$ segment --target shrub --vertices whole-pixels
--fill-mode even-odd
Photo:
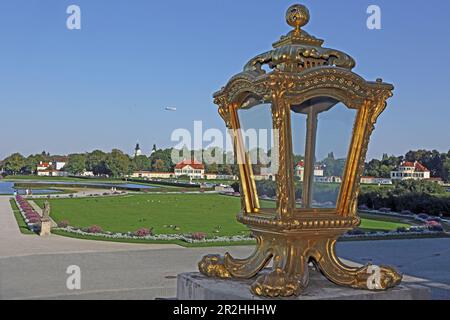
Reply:
[[[94,225],[90,227],[89,227],[87,232],[90,233],[100,233],[102,232],[102,228],[100,226]]]
[[[143,237],[147,236],[152,235],[152,230],[150,229],[144,228],[140,228],[142,229],[139,229],[133,234],[138,237]]]
[[[206,238],[207,234],[202,232],[195,232],[190,234],[191,239],[196,240],[204,240]]]
[[[436,226],[431,226],[427,228],[431,231],[438,232],[443,232],[444,230],[442,226],[440,225],[434,225]]]
[[[366,233],[362,230],[358,228],[357,228],[355,229],[354,229],[350,231],[347,232],[348,235],[362,235]]]
[[[65,228],[69,226],[69,221],[67,220],[61,220],[63,221],[59,221],[57,224],[59,228]]]
[[[361,205],[357,208],[360,210],[368,210],[369,209],[368,206],[363,204],[364,205]]]

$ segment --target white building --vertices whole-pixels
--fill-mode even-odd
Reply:
[[[54,160],[48,162],[40,161],[38,165],[37,166],[37,175],[40,176],[67,176],[67,173],[62,170],[65,166],[68,160],[67,158],[61,157],[63,158],[59,158],[53,159]]]
[[[203,164],[198,162],[194,160],[183,160],[183,161],[177,164],[174,171],[175,177],[186,176],[187,176],[193,179],[203,179],[205,172],[205,168]]]
[[[47,170],[50,168],[56,170],[60,171],[59,170],[63,169],[67,162],[67,160],[62,158],[57,160],[48,162],[40,161],[38,165],[37,166],[37,171],[40,171]]]
[[[315,176],[314,178],[314,182],[323,183],[342,183],[342,178],[338,176]]]
[[[430,172],[427,168],[417,161],[413,162],[403,161],[400,166],[393,171],[391,171],[391,179],[394,180],[410,180],[408,179],[421,180],[430,179]]]
[[[208,180],[236,180],[239,178],[235,175],[229,175],[210,173],[206,173],[204,176],[205,179]]]
[[[80,175],[84,177],[93,177],[95,176],[93,171],[91,171],[83,170],[83,171]]]
[[[276,175],[274,174],[260,174],[258,175],[256,174],[253,176],[255,181],[276,181]]]
[[[384,185],[392,185],[392,180],[387,178],[366,177],[361,177],[361,184],[365,184]]]
[[[37,175],[40,176],[58,177],[63,177],[68,176],[68,173],[64,171],[57,170],[51,169],[47,169],[45,170],[41,170],[37,171]]]
[[[160,172],[142,171],[136,171],[138,172],[133,172],[133,174],[129,177],[133,178],[148,179],[167,179],[174,178],[175,174],[171,172]]]
[[[304,161],[300,161],[295,167],[295,176],[299,177],[301,182],[302,181],[304,180]],[[324,172],[323,168],[319,165],[315,165],[314,168],[314,177],[322,177],[324,176]]]

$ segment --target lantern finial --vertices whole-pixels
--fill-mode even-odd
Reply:
[[[288,24],[289,25],[295,28],[295,32],[298,33],[300,32],[300,28],[307,24],[309,21],[310,17],[309,10],[304,5],[296,4],[288,8],[287,12],[286,13],[286,20]]]

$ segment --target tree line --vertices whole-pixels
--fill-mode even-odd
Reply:
[[[115,177],[124,176],[136,171],[173,172],[176,163],[172,162],[173,148],[158,149],[154,145],[153,152],[150,156],[143,155],[132,157],[118,149],[114,149],[110,152],[95,150],[91,152],[70,154],[64,170],[74,175],[78,175],[86,171],[91,171],[96,175],[105,175]],[[364,175],[385,178],[389,178],[391,172],[403,161],[419,161],[430,170],[432,177],[439,177],[446,181],[450,181],[450,150],[446,153],[441,153],[435,150],[419,150],[417,151],[410,151],[403,156],[389,156],[385,153],[381,159],[373,159],[365,164]],[[47,152],[43,152],[25,157],[19,153],[15,153],[0,161],[0,168],[8,174],[34,174],[40,161],[48,162],[61,156],[51,155]],[[233,155],[215,147],[214,150],[208,150],[207,154],[214,156],[218,153],[223,157],[221,163],[209,162],[205,164],[205,172],[226,175],[238,175],[238,166],[230,163],[230,159]],[[331,151],[325,159],[316,162],[323,167],[325,176],[341,176],[345,165],[345,159],[336,159]],[[259,156],[257,162],[253,166],[255,174],[259,174],[264,166],[261,162]],[[204,150],[188,152],[192,158],[204,154]],[[304,158],[300,155],[294,155],[294,165]],[[266,153],[261,150],[252,150],[252,152],[262,152],[264,157],[270,157],[270,150]]]
[[[403,156],[389,156],[386,154],[383,155],[381,160],[375,159],[372,160],[365,165],[365,175],[370,176],[386,178],[390,178],[390,172],[400,165],[401,161],[406,161],[413,162],[417,161],[424,165],[431,173],[431,177],[441,178],[445,181],[450,181],[450,150],[446,153],[442,153],[436,150],[428,151],[430,150],[420,150],[416,151],[409,151]]]

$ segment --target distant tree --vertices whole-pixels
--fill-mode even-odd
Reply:
[[[87,156],[84,154],[71,154],[67,163],[64,168],[64,170],[72,174],[77,175],[82,174],[86,169],[86,162]]]
[[[152,171],[157,172],[164,172],[166,171],[163,171],[167,169],[163,160],[159,159],[155,159],[152,165]]]
[[[151,167],[151,163],[148,157],[144,155],[140,155],[140,156],[135,157],[132,162],[133,171],[140,171],[149,170]]]
[[[443,165],[443,171],[442,176],[443,180],[448,181],[450,181],[450,155],[445,161]]]
[[[98,150],[94,150],[93,152],[87,154],[86,164],[86,168],[88,171],[92,171],[95,175],[104,175],[109,174],[109,172],[105,162],[106,160],[106,153],[102,151]]]
[[[319,162],[319,163],[324,169],[324,175],[327,176],[342,176],[343,174],[346,159],[335,159],[334,154],[333,152],[330,152],[325,159]]]
[[[218,167],[219,166],[215,163],[213,163],[209,165],[206,165],[206,172],[209,173],[213,174],[217,174],[219,170]]]
[[[42,156],[44,160],[42,161],[46,161],[49,160],[50,154],[51,153],[47,152],[44,150],[43,152],[42,150],[41,156]]]
[[[25,165],[23,169],[24,172],[28,174],[32,174],[36,172],[37,170],[37,166],[40,162],[41,161],[46,161],[46,156],[44,156],[41,154],[37,154],[35,155],[29,155],[25,160]]]
[[[233,175],[233,170],[232,166],[227,164],[222,164],[224,165],[218,165],[218,173],[224,175]]]
[[[21,173],[23,169],[25,166],[25,158],[19,153],[15,153],[4,159],[3,164],[5,171],[6,171],[15,175],[16,174]]]
[[[171,157],[172,149],[159,149],[150,156],[151,167],[153,171],[164,172],[169,172],[173,171],[173,165],[171,159]]]
[[[439,194],[445,193],[443,187],[437,183],[431,181],[421,180],[415,181],[417,180],[404,180],[402,181],[395,182],[395,190],[396,194],[411,193]]]
[[[365,165],[364,175],[377,177],[384,178],[390,178],[390,172],[394,170],[400,163],[402,161],[403,157],[388,156],[387,154],[383,154],[381,161],[377,159],[373,159]]]
[[[131,173],[131,162],[130,157],[121,151],[122,150],[114,149],[106,155],[105,163],[110,176],[116,177],[120,177]]]

